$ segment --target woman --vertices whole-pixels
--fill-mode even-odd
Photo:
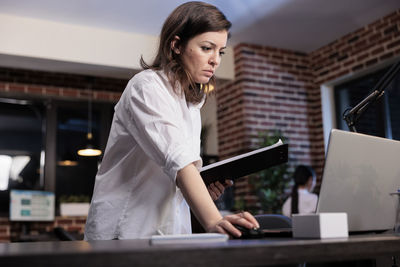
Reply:
[[[96,178],[94,192],[85,230],[85,240],[145,238],[155,234],[184,234],[191,233],[190,213],[189,206],[206,231],[211,232],[228,233],[237,237],[242,234],[232,224],[236,224],[249,228],[260,227],[254,217],[247,212],[222,217],[215,205],[210,194],[216,199],[225,188],[218,182],[207,189],[199,173],[202,163],[200,156],[200,132],[201,128],[200,109],[205,99],[205,94],[211,90],[215,84],[214,73],[219,64],[226,45],[230,23],[216,7],[202,2],[188,2],[176,8],[165,21],[161,32],[158,52],[153,63],[148,66],[141,58],[141,63],[145,70],[134,76],[128,84],[115,108],[115,112],[104,157]]]
[[[285,216],[290,216],[294,214],[314,213],[315,212],[318,199],[317,195],[312,193],[313,189],[315,185],[316,176],[314,171],[311,167],[303,165],[299,165],[296,169],[294,175],[294,184],[291,195],[285,202],[282,208],[282,211]]]

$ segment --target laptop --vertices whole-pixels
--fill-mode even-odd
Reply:
[[[317,213],[326,212],[346,212],[348,216],[349,232],[381,231],[393,229],[395,220],[398,197],[389,195],[400,187],[400,142],[393,140],[334,129],[330,134],[329,142],[323,174],[321,187],[317,209]]]

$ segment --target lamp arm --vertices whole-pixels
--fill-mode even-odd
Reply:
[[[344,112],[343,117],[351,131],[356,132],[355,124],[359,119],[363,113],[385,93],[385,90],[400,71],[400,60],[392,66],[378,82],[374,87],[371,93],[358,104],[354,108],[348,109]]]
[[[375,90],[365,98],[358,104],[356,106],[349,110],[349,109],[346,110],[343,116],[343,118],[346,122],[348,126],[351,131],[356,132],[355,124],[359,119],[364,112],[368,109],[371,104],[376,102],[381,96],[384,92],[380,93],[380,92]]]

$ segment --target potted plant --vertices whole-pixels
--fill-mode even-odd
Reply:
[[[252,184],[259,199],[263,213],[272,213],[274,214],[281,213],[281,208],[284,202],[285,198],[285,190],[288,186],[290,182],[290,175],[288,163],[284,163],[264,170],[254,175],[250,176],[249,182]],[[282,141],[286,141],[281,132],[280,131],[270,132],[266,131],[260,135],[261,146],[268,146],[276,143],[280,138]]]
[[[289,165],[287,163],[274,166],[253,174],[248,177],[248,181],[255,195],[257,196],[259,205],[254,206],[254,204],[248,205],[244,198],[240,198],[235,201],[235,208],[239,210],[248,210],[254,213],[260,213],[277,214],[281,213],[281,208],[286,197],[285,190],[288,186],[290,182],[290,176]],[[270,146],[276,143],[280,139],[285,142],[286,140],[282,135],[280,131],[270,132],[266,131],[259,134],[260,147]]]
[[[60,208],[60,215],[63,216],[87,216],[90,204],[90,197],[86,195],[63,195],[59,198]]]

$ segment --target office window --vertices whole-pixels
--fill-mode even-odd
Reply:
[[[114,103],[101,103],[93,102],[91,105],[91,130],[93,137],[91,144],[96,148],[101,149],[103,154],[100,156],[93,156],[87,157],[78,155],[77,151],[83,148],[87,145],[88,121],[89,116],[88,111],[88,104],[86,101],[73,103],[65,101],[63,102],[58,102],[54,104],[54,109],[57,114],[55,122],[56,148],[55,172],[56,180],[55,184],[56,204],[59,204],[60,197],[80,196],[84,196],[90,200],[93,192],[95,177],[103,155],[111,125],[114,108]]]
[[[57,127],[56,136],[57,148],[56,153],[57,157],[56,178],[56,197],[58,201],[61,196],[77,196],[84,195],[90,197],[92,194],[97,167],[101,158],[97,156],[84,157],[77,154],[78,150],[83,148],[87,145],[88,117],[87,107],[83,106],[78,108],[68,107],[59,107],[57,110]],[[100,116],[98,110],[92,111],[92,135],[93,133],[92,145],[97,148],[100,148]]]
[[[43,169],[43,157],[45,132],[44,129],[44,105],[22,100],[0,99],[0,215],[7,215],[9,211],[9,193],[11,189],[36,190],[44,190]]]
[[[390,95],[388,98],[388,102],[390,109],[390,120],[392,132],[392,138],[396,140],[400,140],[400,75],[397,75],[396,79],[394,82],[390,91]]]
[[[385,90],[385,94],[374,104],[369,107],[362,115],[356,125],[356,130],[361,133],[393,139],[400,140],[400,107],[398,103],[400,103],[400,74],[397,74],[389,86]],[[387,72],[389,68],[385,68],[352,81],[339,85],[335,87],[335,100],[337,125],[339,129],[348,130],[347,124],[345,122],[342,117],[344,112],[347,108],[354,107],[372,92],[372,90],[377,83],[383,76]]]
[[[93,192],[94,180],[102,156],[88,157],[77,156],[77,150],[86,146],[88,126],[88,105],[86,101],[78,102],[47,100],[21,100],[0,98],[0,216],[9,216],[9,193],[11,189],[40,190],[54,191],[56,195],[56,204],[59,204],[59,197],[63,195],[68,196],[74,195],[79,196],[84,195],[90,198]],[[93,145],[99,148],[104,152],[112,120],[114,104],[110,103],[92,103],[92,121]],[[45,153],[50,149],[54,149],[54,155]],[[66,164],[66,160],[70,160],[70,165]]]

